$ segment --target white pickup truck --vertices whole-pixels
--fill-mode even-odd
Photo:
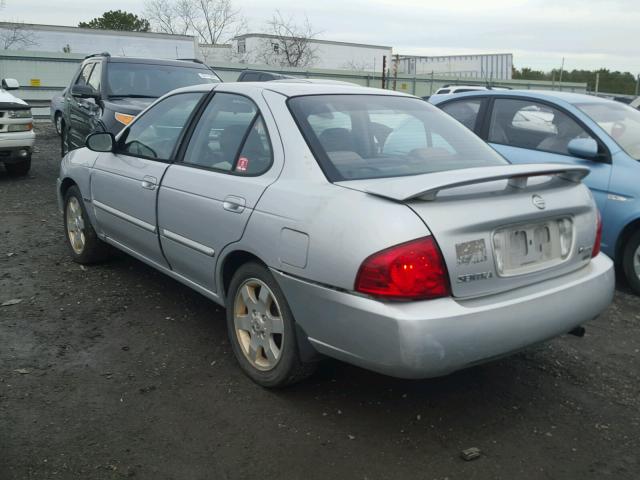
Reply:
[[[30,169],[32,149],[35,141],[35,134],[33,130],[33,120],[31,110],[26,102],[12,95],[8,91],[20,88],[16,79],[6,78],[2,80],[2,87],[0,91],[0,163],[4,163],[7,172],[16,175],[26,175]]]

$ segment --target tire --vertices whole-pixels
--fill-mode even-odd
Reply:
[[[61,135],[62,131],[62,116],[61,112],[56,112],[54,116],[54,126],[56,131],[58,135]]]
[[[18,163],[5,164],[5,168],[9,174],[19,176],[25,176],[30,171],[31,165],[31,156],[30,156]]]
[[[69,152],[68,135],[67,129],[64,123],[65,122],[61,122],[61,135],[60,133],[61,141],[61,157],[63,157]]]
[[[108,245],[100,240],[92,226],[82,199],[79,189],[74,185],[67,190],[64,197],[64,205],[63,216],[66,242],[68,246],[74,261],[81,264],[91,264],[103,261],[108,257],[109,249]]]
[[[230,284],[226,305],[228,335],[235,356],[245,374],[259,385],[269,388],[283,387],[301,381],[312,374],[316,367],[316,363],[304,363],[300,360],[296,335],[295,321],[282,291],[270,272],[265,266],[254,262],[243,264],[235,273]]]
[[[640,295],[640,230],[638,230],[630,237],[626,243],[623,251],[622,262],[623,271],[631,289],[637,294]]]

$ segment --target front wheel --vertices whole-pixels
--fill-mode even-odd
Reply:
[[[61,112],[56,112],[54,116],[54,123],[55,129],[57,134],[60,135],[62,134],[62,116]]]
[[[61,131],[60,135],[61,141],[61,156],[64,157],[69,151],[68,134],[67,129],[64,123],[61,123]]]
[[[5,167],[8,173],[12,175],[22,176],[26,175],[30,171],[31,165],[31,157],[29,157],[16,163],[5,164]]]
[[[247,263],[239,268],[232,278],[227,298],[227,323],[229,338],[235,355],[243,371],[258,384],[265,387],[282,387],[300,381],[313,373],[316,364],[302,362],[299,357],[294,319],[281,289],[267,268],[257,263]]]
[[[76,186],[72,186],[67,191],[64,198],[64,223],[67,243],[74,261],[81,264],[88,264],[100,262],[108,257],[108,246],[99,239],[90,221],[87,213],[79,190]]]
[[[622,267],[629,285],[636,294],[640,295],[640,229],[630,237],[625,246],[622,259]]]

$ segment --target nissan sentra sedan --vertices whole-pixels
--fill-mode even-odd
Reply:
[[[615,279],[611,260],[600,252],[600,220],[592,196],[580,180],[589,172],[585,167],[553,164],[512,165],[456,120],[420,99],[394,92],[352,86],[280,82],[200,85],[173,91],[152,104],[115,138],[107,132],[89,135],[86,146],[63,157],[57,188],[70,254],[80,264],[105,260],[110,246],[126,252],[226,307],[229,339],[242,370],[258,384],[271,388],[296,382],[310,374],[320,357],[327,356],[392,376],[417,379],[438,376],[508,354],[578,328],[601,313],[612,300]]]

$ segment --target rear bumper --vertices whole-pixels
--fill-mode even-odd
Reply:
[[[612,301],[615,284],[613,262],[606,256],[601,254],[582,269],[554,279],[503,293],[472,300],[458,300],[451,298],[405,303],[388,303],[334,290],[288,276],[277,271],[273,272],[284,291],[297,322],[307,334],[312,345],[321,353],[378,372],[402,378],[425,378],[438,376],[514,352],[565,333],[599,315]]]

